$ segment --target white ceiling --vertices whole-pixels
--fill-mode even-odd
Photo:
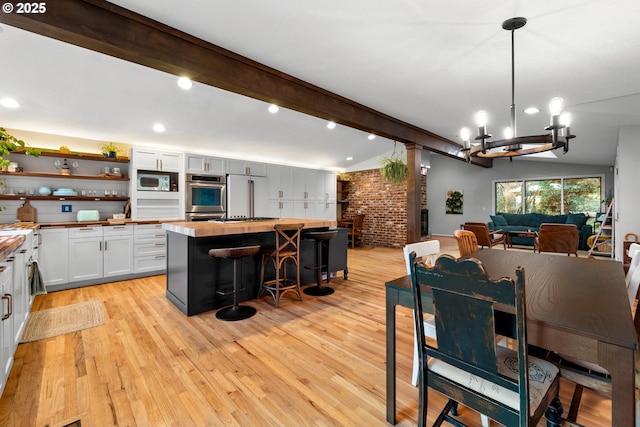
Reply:
[[[473,129],[473,113],[482,108],[490,113],[489,131],[497,136],[509,124],[510,86],[510,33],[500,28],[503,20],[516,16],[527,17],[527,25],[516,32],[516,104],[518,108],[518,135],[545,133],[548,99],[562,95],[573,117],[572,130],[577,136],[566,156],[558,150],[556,162],[601,165],[613,165],[619,126],[640,124],[640,30],[637,25],[640,3],[636,0],[497,1],[325,0],[321,2],[237,0],[231,1],[209,0],[114,0],[117,4],[456,142],[459,129],[465,125]],[[139,145],[154,145],[173,149],[304,166],[347,168],[393,149],[393,142],[379,137],[370,142],[364,132],[339,126],[330,132],[325,121],[282,108],[277,115],[267,113],[268,104],[197,83],[188,92],[178,88],[174,76],[3,25],[0,41],[2,56],[0,97],[14,97],[22,106],[14,111],[0,107],[0,123],[3,127]],[[526,116],[520,111],[533,104],[543,110],[536,116]],[[162,122],[168,130],[160,135],[150,129],[155,122]]]

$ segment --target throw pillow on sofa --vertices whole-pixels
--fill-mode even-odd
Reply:
[[[508,226],[508,224],[505,218],[501,215],[497,215],[491,216],[490,214],[490,217],[494,225],[494,226],[499,227]]]
[[[581,214],[575,214],[569,213],[566,220],[566,224],[573,224],[577,226],[579,231],[586,223],[588,218],[585,214],[579,213]]]

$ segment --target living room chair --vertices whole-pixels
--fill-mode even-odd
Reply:
[[[538,235],[536,239],[535,246],[539,253],[545,252],[562,253],[569,255],[574,254],[577,258],[578,254],[579,236],[578,230],[576,225],[570,224],[542,223],[539,228]]]
[[[431,267],[435,262],[436,255],[440,253],[440,242],[437,240],[426,241],[408,244],[403,247],[403,251],[404,255],[407,274],[411,274],[412,270],[412,265],[410,255],[413,253],[417,262],[421,262]],[[423,317],[424,332],[427,338],[437,340],[436,330],[433,315],[424,312]],[[415,323],[414,325],[414,356],[411,384],[416,387],[418,383],[419,364],[418,343],[416,336]],[[481,414],[482,427],[489,427],[489,421],[487,416]]]
[[[419,426],[426,426],[429,388],[450,398],[433,425],[438,426],[446,421],[459,426],[463,424],[448,412],[457,402],[507,426],[535,426],[550,406],[557,406],[559,387],[559,368],[550,362],[528,355],[524,283],[524,269],[516,269],[516,278],[491,279],[480,262],[472,259],[456,259],[449,255],[441,255],[431,268],[416,262],[412,253],[412,290],[416,313],[414,320],[419,346]],[[514,335],[515,351],[496,344],[494,305],[499,305],[515,312]],[[428,344],[424,336],[422,296],[421,285],[429,286],[432,292],[433,310],[438,337],[437,347]]]
[[[464,230],[454,230],[454,236],[457,242],[460,255],[460,257],[465,257],[469,255],[478,251],[478,244],[476,236],[472,231]]]
[[[506,249],[506,235],[502,229],[492,230],[491,231],[487,223],[479,222],[465,222],[462,229],[471,231],[475,234],[480,247],[488,247],[490,248],[496,245],[502,244],[504,249]]]

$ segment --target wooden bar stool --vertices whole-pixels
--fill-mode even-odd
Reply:
[[[269,292],[272,296],[277,309],[281,296],[290,291],[296,293],[301,302],[300,281],[299,252],[300,235],[304,224],[300,223],[298,224],[278,224],[274,226],[275,236],[275,248],[267,249],[263,250],[262,264],[259,297],[265,292]],[[265,281],[265,266],[271,261],[275,270],[275,278],[271,280]],[[295,279],[290,278],[287,272],[287,264],[292,264],[295,269]]]
[[[328,231],[317,231],[305,233],[303,237],[306,239],[311,239],[316,242],[317,252],[317,260],[315,265],[304,266],[308,269],[315,269],[317,274],[317,285],[305,288],[303,292],[308,295],[317,296],[325,296],[333,293],[334,289],[330,287],[322,285],[322,271],[325,267],[327,276],[326,281],[330,283],[330,276],[328,256],[326,262],[323,262],[323,247],[326,241],[327,249],[329,245],[329,241],[337,236],[337,230],[332,230]]]
[[[227,321],[234,321],[246,319],[254,315],[257,310],[251,306],[242,306],[238,305],[238,295],[241,279],[241,258],[253,256],[259,252],[262,247],[259,245],[250,246],[214,249],[210,249],[208,253],[210,256],[220,258],[232,258],[234,263],[233,294],[233,305],[216,311],[216,318]]]

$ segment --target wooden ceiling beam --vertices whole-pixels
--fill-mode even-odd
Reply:
[[[25,30],[175,75],[189,77],[195,81],[267,102],[404,143],[416,143],[433,152],[459,159],[456,154],[462,146],[435,134],[389,116],[331,92],[197,38],[141,15],[102,0],[57,0],[46,4],[46,13],[33,14],[0,13],[0,22]],[[480,166],[492,167],[492,160],[479,158],[472,161]]]

